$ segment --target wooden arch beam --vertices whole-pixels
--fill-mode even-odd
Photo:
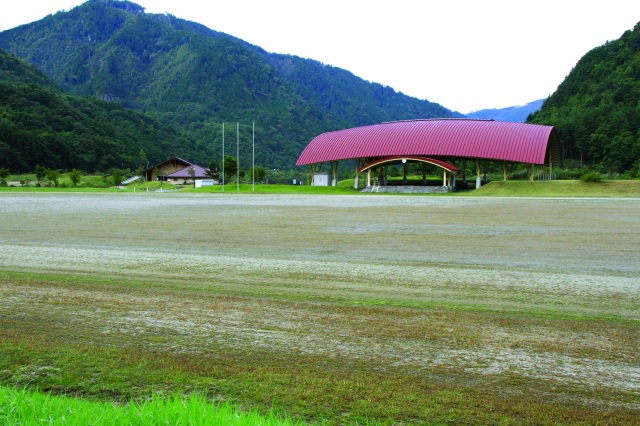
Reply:
[[[381,158],[377,159],[365,164],[357,170],[360,172],[366,171],[382,164],[402,162],[402,160],[420,162],[432,164],[445,170],[449,172],[454,173],[460,170],[460,169],[453,165],[449,163],[439,160],[421,156],[410,156],[394,156]]]

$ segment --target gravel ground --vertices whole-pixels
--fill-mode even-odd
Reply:
[[[0,271],[23,271],[115,277],[146,283],[144,292],[95,291],[61,285],[51,287],[3,284],[0,314],[38,318],[55,314],[88,331],[78,337],[97,344],[117,345],[129,342],[171,352],[208,352],[224,346],[259,348],[267,353],[295,352],[305,356],[327,356],[346,364],[365,363],[378,371],[400,371],[428,375],[435,368],[451,371],[452,376],[468,375],[481,380],[507,373],[561,384],[577,389],[604,389],[622,394],[625,406],[640,409],[640,257],[637,235],[640,224],[640,199],[538,199],[389,196],[336,196],[164,194],[0,194]],[[549,314],[593,319],[594,325],[539,319]],[[626,325],[619,331],[611,318],[617,318]],[[517,313],[536,312],[543,316],[537,319]],[[451,315],[438,307],[457,307]],[[465,309],[487,313],[466,316]],[[507,313],[510,320],[502,322],[499,312]],[[571,398],[586,398],[577,391]]]

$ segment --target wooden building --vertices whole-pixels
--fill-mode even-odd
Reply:
[[[187,161],[178,157],[173,157],[169,159],[145,170],[143,174],[145,180],[150,181],[161,180],[176,184],[192,184],[195,180],[212,179],[217,182],[217,173],[214,173],[213,179],[208,173],[208,169],[193,163]]]

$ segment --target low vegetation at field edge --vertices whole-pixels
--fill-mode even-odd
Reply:
[[[585,182],[581,180],[566,180],[564,181],[538,181],[534,182],[522,181],[493,181],[486,185],[475,191],[468,192],[467,195],[488,196],[550,196],[554,197],[558,196],[581,197],[640,197],[640,180],[630,180]]]
[[[97,182],[91,185],[84,184],[77,188],[72,188],[70,184],[63,179],[62,184],[59,188],[41,187],[36,186],[4,188],[0,187],[0,191],[29,192],[154,192],[162,191],[167,192],[177,191],[191,193],[225,193],[290,194],[356,194],[361,192],[353,188],[353,179],[347,179],[339,182],[338,187],[320,187],[305,185],[259,184],[254,185],[242,184],[238,187],[233,184],[226,185],[224,189],[219,185],[194,188],[190,185],[178,185],[156,182],[143,182],[131,184],[121,189],[106,186],[102,177],[92,177],[91,182]],[[568,180],[566,181],[493,181],[483,186],[477,191],[473,190],[444,194],[439,193],[431,194],[420,194],[417,196],[517,196],[564,197],[640,197],[640,181],[636,180],[603,181],[597,182],[585,182],[578,180]],[[395,194],[375,194],[383,196],[392,196]]]

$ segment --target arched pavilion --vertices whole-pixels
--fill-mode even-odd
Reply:
[[[477,172],[476,188],[481,186],[481,166],[488,161],[502,161],[505,181],[507,177],[507,163],[525,164],[532,181],[534,165],[548,165],[551,174],[555,164],[561,163],[561,149],[557,131],[554,126],[472,119],[426,119],[397,121],[324,133],[314,138],[303,151],[295,165],[299,166],[310,165],[312,174],[326,162],[330,165],[332,173],[332,185],[336,184],[339,161],[354,160],[356,171],[355,187],[359,187],[360,173],[367,172],[367,186],[371,186],[371,170],[383,165],[413,162],[421,162],[435,165],[443,169],[443,186],[451,188],[455,186],[455,177],[459,169],[452,163],[473,161]]]

